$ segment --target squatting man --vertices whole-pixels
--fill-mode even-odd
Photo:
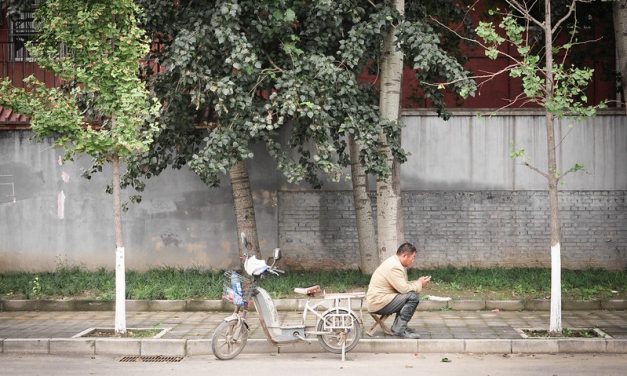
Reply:
[[[407,242],[400,245],[395,255],[388,258],[376,269],[371,278],[366,297],[367,308],[369,312],[384,315],[397,314],[391,329],[393,334],[402,338],[413,339],[421,338],[413,329],[408,327],[409,322],[414,314],[419,303],[419,292],[430,283],[431,276],[421,276],[418,280],[408,281],[407,269],[413,264],[417,253],[416,247]]]

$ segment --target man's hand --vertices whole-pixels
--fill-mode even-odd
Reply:
[[[432,276],[422,276],[417,280],[420,282],[421,282],[423,288],[427,286],[429,284],[431,277]]]

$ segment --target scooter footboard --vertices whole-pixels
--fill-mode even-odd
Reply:
[[[253,295],[253,299],[257,311],[259,315],[260,323],[268,339],[272,343],[287,343],[302,340],[305,336],[305,325],[292,325],[282,326],[279,319],[278,313],[272,299],[265,289],[258,287],[257,290],[257,294]]]
[[[305,326],[282,326],[278,327],[268,328],[268,332],[270,333],[270,341],[277,343],[288,343],[297,341],[301,340],[305,340]]]

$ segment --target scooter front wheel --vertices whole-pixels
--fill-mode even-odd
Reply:
[[[222,321],[216,329],[212,337],[212,349],[214,354],[218,359],[227,360],[234,358],[243,350],[247,342],[249,331],[247,324],[242,320],[233,320],[229,321]]]
[[[333,353],[341,354],[343,345],[346,352],[351,351],[358,343],[361,337],[361,326],[357,318],[346,309],[338,308],[329,311],[318,321],[317,328],[317,332],[325,332],[325,334],[318,335],[318,340],[323,348],[327,351]]]

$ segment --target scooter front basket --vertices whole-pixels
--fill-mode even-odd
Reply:
[[[248,304],[248,299],[250,296],[250,289],[252,284],[250,279],[241,275],[235,271],[227,271],[224,273],[225,279],[223,285],[223,292],[222,299],[235,305],[246,307]]]

